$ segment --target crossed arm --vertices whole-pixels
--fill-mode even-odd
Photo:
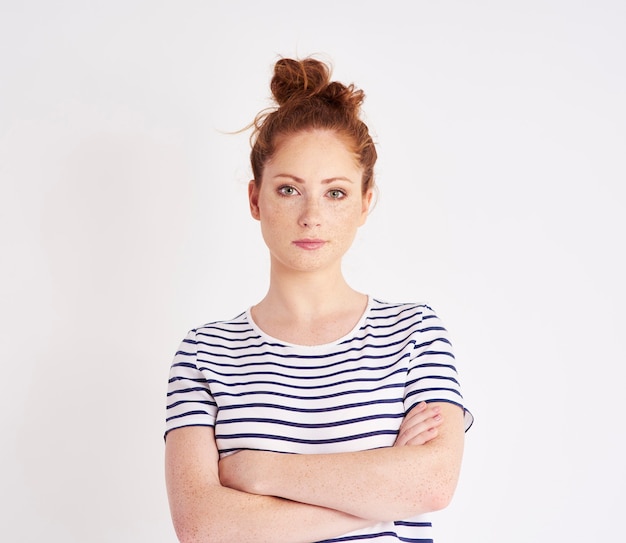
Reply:
[[[463,418],[461,409],[451,404],[419,404],[405,418],[393,447],[358,452],[316,455],[294,455],[257,451],[242,451],[219,460],[212,427],[191,427],[174,430],[168,434],[166,445],[166,478],[173,522],[180,541],[184,543],[203,543],[224,541],[305,543],[333,537],[386,520],[398,520],[447,506],[456,486],[463,448]]]

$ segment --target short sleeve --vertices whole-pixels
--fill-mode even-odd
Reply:
[[[167,393],[166,422],[165,436],[170,431],[177,428],[189,426],[209,426],[214,427],[215,423],[217,407],[206,378],[196,365],[197,349],[196,330],[191,330],[182,342],[174,357],[170,370]]]
[[[441,321],[430,307],[423,306],[422,320],[419,324],[414,336],[415,340],[406,382],[404,402],[407,413],[415,406],[423,401],[430,402],[448,402],[457,405],[463,409],[464,415],[465,431],[469,429],[474,421],[473,416],[464,403],[456,363],[448,333]]]

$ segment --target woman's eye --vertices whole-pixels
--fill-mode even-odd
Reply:
[[[278,189],[279,194],[286,196],[290,196],[296,194],[297,194],[297,190],[292,186],[283,186]]]
[[[344,191],[342,190],[337,189],[333,189],[328,192],[329,197],[332,199],[340,199],[345,197],[346,195]]]

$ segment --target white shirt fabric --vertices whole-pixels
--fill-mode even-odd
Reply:
[[[290,344],[267,335],[254,323],[249,310],[230,320],[213,322],[190,331],[175,356],[171,369],[167,398],[166,432],[185,426],[213,426],[220,456],[246,449],[302,454],[346,452],[392,446],[404,416],[421,401],[451,402],[464,409],[466,431],[472,425],[473,417],[463,404],[456,364],[447,332],[433,310],[427,304],[387,303],[370,297],[364,315],[350,333],[332,343],[310,346]],[[415,518],[382,523],[327,542],[432,542],[432,526],[426,515]]]

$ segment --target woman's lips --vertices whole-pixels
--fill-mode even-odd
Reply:
[[[316,239],[300,239],[302,240],[297,240],[292,243],[298,247],[307,250],[315,250],[320,248],[326,243],[324,240]]]

